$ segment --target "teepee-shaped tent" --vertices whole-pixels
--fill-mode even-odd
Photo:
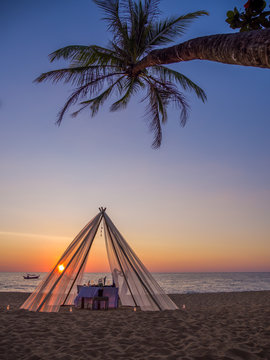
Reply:
[[[133,306],[138,306],[143,310],[157,311],[162,310],[174,310],[178,308],[170,298],[164,292],[127,243],[115,226],[109,217],[105,212],[106,209],[100,208],[100,212],[84,227],[71,243],[50,273],[24,303],[20,308],[32,311],[57,312],[61,305],[72,305],[77,291],[77,287],[81,282],[90,249],[99,227],[103,220],[104,232],[107,252],[113,279],[119,290],[119,295],[122,305]]]

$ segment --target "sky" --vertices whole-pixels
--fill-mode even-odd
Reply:
[[[109,215],[122,234],[151,272],[222,271],[270,271],[270,175],[269,70],[256,68],[229,65],[200,60],[169,65],[189,77],[206,91],[208,99],[205,105],[191,93],[185,93],[191,108],[188,124],[183,129],[179,124],[179,112],[173,108],[169,111],[169,121],[163,129],[163,144],[157,151],[150,148],[153,138],[143,117],[144,109],[139,97],[132,100],[126,111],[109,113],[110,102],[92,119],[87,111],[75,119],[66,115],[60,128],[55,125],[56,115],[73,88],[63,84],[54,85],[50,83],[37,84],[32,81],[41,73],[64,66],[62,62],[50,64],[47,55],[59,48],[73,44],[106,46],[111,36],[102,20],[102,13],[91,0],[24,0],[7,0],[0,3],[0,38],[2,49],[0,62],[0,271],[49,271],[74,237],[97,212],[100,206],[105,206]],[[160,5],[164,17],[199,10],[207,10],[210,14],[194,21],[178,43],[199,36],[232,32],[225,20],[227,11],[236,6],[241,9],[246,1],[230,0],[213,1],[183,0],[161,0]],[[108,266],[103,238],[98,235],[89,258],[86,271],[108,271]]]

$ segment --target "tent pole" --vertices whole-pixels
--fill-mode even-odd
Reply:
[[[77,280],[79,274],[86,260],[92,245],[94,240],[99,227],[103,217],[104,217],[102,210],[101,212],[101,217],[100,217],[98,225],[94,234],[91,242],[88,249],[86,254],[85,255],[80,267],[72,284],[68,292],[62,305],[65,305],[65,303],[74,285],[76,280]]]
[[[129,290],[133,300],[136,307],[138,306],[136,302],[130,287],[126,277],[125,273],[123,269],[118,255],[114,244],[113,241],[111,234],[110,229],[106,221],[105,216],[104,218],[105,224],[108,230],[109,237],[113,247],[115,255],[116,255],[118,263],[121,269],[121,271],[123,275]]]
[[[36,311],[40,311],[40,310],[43,305],[54,289],[63,276],[70,264],[79,251],[82,247],[86,240],[84,240],[76,251],[74,255],[72,257],[68,264],[61,274],[52,287],[49,292],[45,297],[41,304],[39,306]],[[90,232],[92,230],[91,228]]]
[[[123,253],[130,265],[140,281],[143,286],[149,295],[160,311],[162,311],[161,307],[160,306],[154,298],[150,291],[149,291],[147,287],[142,280],[140,276],[136,270],[128,257],[123,249],[122,245],[120,243],[117,238],[118,237],[115,237],[118,244]]]

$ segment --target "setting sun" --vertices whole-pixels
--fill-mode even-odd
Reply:
[[[58,268],[59,272],[62,272],[65,268],[63,264],[59,265]]]

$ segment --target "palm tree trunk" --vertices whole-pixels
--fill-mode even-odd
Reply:
[[[162,49],[154,50],[150,53],[134,66],[131,73],[136,74],[145,68],[148,67],[159,64],[165,64],[193,60],[197,59],[214,61],[229,64],[266,68],[270,68],[270,29],[265,29],[239,33],[225,34],[220,34],[196,38],[174,46]]]

